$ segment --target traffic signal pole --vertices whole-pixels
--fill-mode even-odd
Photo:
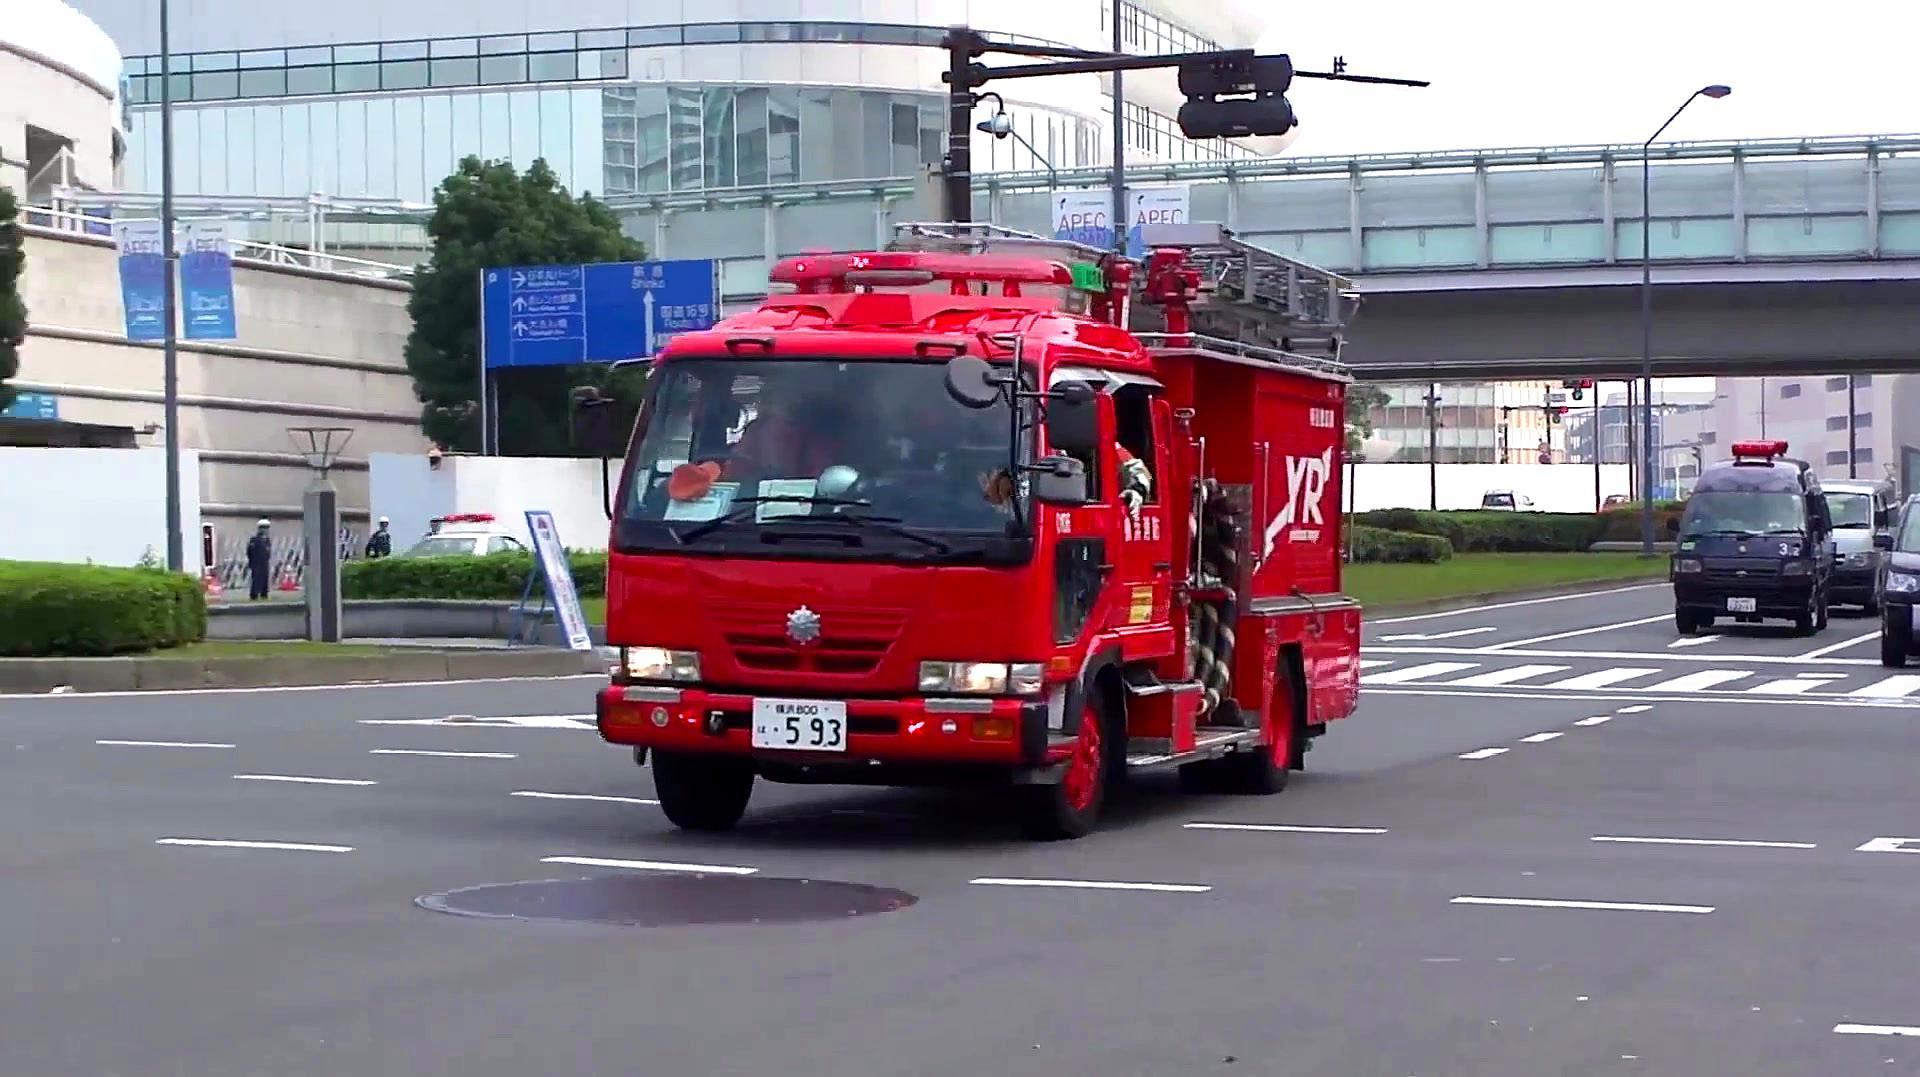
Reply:
[[[1094,73],[1116,75],[1113,119],[1116,129],[1116,233],[1120,231],[1123,203],[1124,121],[1119,72],[1181,67],[1217,86],[1202,95],[1208,103],[1224,108],[1282,97],[1292,77],[1416,87],[1429,86],[1428,81],[1328,72],[1296,71],[1286,55],[1260,56],[1250,49],[1137,56],[1123,55],[1116,17],[1115,50],[1110,53],[994,41],[967,27],[950,28],[943,41],[949,65],[942,78],[948,85],[949,119],[943,190],[950,220],[971,221],[971,110],[977,102],[977,90],[994,80]],[[1047,59],[1053,62],[988,67],[977,60],[988,52]],[[1292,127],[1289,109],[1287,129],[1244,131],[1245,135],[1277,135]],[[1274,75],[1285,72],[1276,86]]]

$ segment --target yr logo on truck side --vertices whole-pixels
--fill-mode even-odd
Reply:
[[[1262,559],[1271,554],[1282,533],[1293,527],[1287,538],[1289,542],[1317,543],[1325,525],[1322,503],[1327,488],[1332,462],[1332,447],[1317,457],[1290,456],[1285,458],[1287,486],[1286,499],[1265,529]]]

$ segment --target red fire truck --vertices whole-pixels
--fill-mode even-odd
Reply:
[[[1144,261],[983,225],[903,225],[887,251],[787,258],[771,270],[775,293],[757,309],[671,341],[654,365],[614,506],[608,578],[608,637],[622,658],[596,705],[600,734],[650,763],[664,813],[684,829],[725,830],[743,815],[756,777],[781,782],[883,784],[990,783],[1007,787],[1036,837],[1080,837],[1093,826],[1113,786],[1135,772],[1174,767],[1187,788],[1274,794],[1301,765],[1310,740],[1356,707],[1360,606],[1341,592],[1340,502],[1346,372],[1336,356],[1357,297],[1341,277],[1248,245],[1214,224],[1151,229]]]

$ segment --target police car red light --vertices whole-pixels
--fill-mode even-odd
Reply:
[[[1736,459],[1747,458],[1770,459],[1784,455],[1788,449],[1788,443],[1783,440],[1773,440],[1769,441],[1747,441],[1734,443],[1731,447],[1732,454]]]

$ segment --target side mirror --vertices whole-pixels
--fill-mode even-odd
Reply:
[[[1087,477],[1082,462],[1069,456],[1054,455],[1041,458],[1032,472],[1032,488],[1034,499],[1045,504],[1069,506],[1085,505],[1089,499]]]
[[[1666,520],[1665,531],[1670,536],[1677,537],[1680,530],[1680,522],[1678,518],[1670,516]]]
[[[987,361],[977,356],[961,355],[949,360],[945,369],[945,387],[949,396],[964,407],[977,410],[991,407],[1003,400],[1002,380]]]
[[[1090,455],[1096,451],[1100,443],[1097,398],[1088,387],[1082,384],[1068,383],[1059,394],[1051,396],[1046,404],[1045,427],[1050,448],[1059,453]]]
[[[622,449],[616,428],[617,409],[611,406],[616,402],[611,398],[603,396],[594,386],[580,386],[571,393],[570,430],[572,443],[575,449],[602,459],[620,455]]]
[[[1884,551],[1891,551],[1894,547],[1894,536],[1889,533],[1878,533],[1873,536],[1873,544],[1876,549]]]

